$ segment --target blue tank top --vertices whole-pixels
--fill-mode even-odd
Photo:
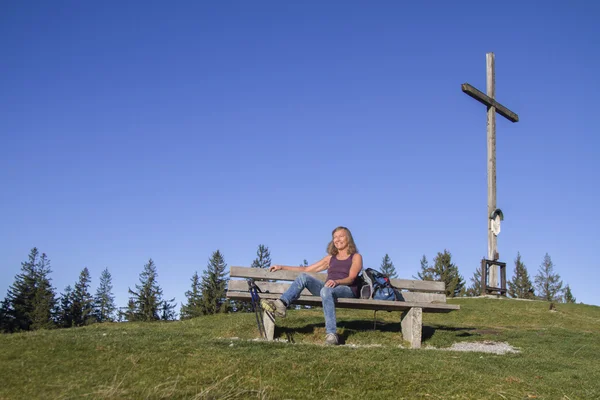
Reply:
[[[330,264],[328,270],[327,280],[336,280],[348,278],[351,267],[354,254],[353,254],[345,260],[338,260],[336,256],[332,256],[330,260]],[[358,288],[357,279],[349,285],[355,297],[359,297],[359,292],[360,288]]]

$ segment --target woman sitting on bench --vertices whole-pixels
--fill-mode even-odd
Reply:
[[[299,270],[307,272],[317,272],[328,270],[327,278],[325,282],[304,273],[298,276],[287,291],[277,300],[262,300],[261,304],[264,309],[279,317],[285,317],[287,307],[300,297],[300,293],[306,288],[314,295],[321,297],[325,319],[326,333],[325,344],[338,345],[335,305],[335,298],[359,298],[359,289],[357,279],[363,264],[362,257],[358,252],[352,236],[348,228],[340,226],[334,229],[332,233],[332,240],[327,247],[328,255],[319,261],[307,267],[300,267],[273,265],[269,268],[270,272],[281,270]]]

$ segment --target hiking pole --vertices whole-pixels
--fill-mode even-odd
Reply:
[[[259,335],[262,337],[267,338],[266,331],[264,327],[264,323],[262,313],[262,308],[260,305],[260,298],[258,293],[262,292],[256,284],[252,278],[247,278],[248,287],[251,295],[251,301],[252,307],[254,311],[259,332]]]

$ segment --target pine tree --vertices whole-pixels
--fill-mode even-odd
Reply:
[[[160,306],[160,319],[164,321],[172,321],[176,319],[175,311],[174,310],[176,306],[174,302],[174,298],[170,300],[165,300],[161,301]]]
[[[94,300],[89,290],[91,281],[91,277],[88,269],[86,266],[80,273],[78,282],[75,283],[73,294],[73,302],[72,306],[73,310],[73,324],[76,326],[82,326],[93,322],[94,314],[93,316],[94,308]]]
[[[59,297],[57,317],[57,325],[62,328],[68,328],[74,326],[74,317],[73,300],[74,294],[71,285],[67,285],[63,293]]]
[[[422,272],[418,274],[420,279],[425,280],[432,280],[444,282],[446,287],[446,296],[451,297],[455,297],[463,295],[465,290],[463,277],[459,274],[458,267],[451,262],[451,253],[444,249],[444,253],[438,252],[434,260],[434,266],[430,268],[424,255],[421,261],[421,266]]]
[[[390,258],[388,254],[386,253],[382,260],[381,266],[380,269],[381,273],[391,279],[397,278],[397,274],[393,263]]]
[[[519,251],[517,257],[514,262],[515,266],[513,277],[508,283],[508,295],[513,298],[529,299],[533,299],[534,297],[533,285],[532,284],[525,264],[521,260],[521,256]]]
[[[56,306],[55,293],[50,282],[50,262],[45,254],[40,255],[37,248],[33,248],[30,252],[28,262],[21,262],[21,273],[16,276],[13,284],[9,287],[6,298],[3,304],[3,311],[5,315],[5,326],[12,332],[52,327],[53,321],[52,311]]]
[[[50,261],[43,252],[36,266],[35,291],[33,309],[31,317],[31,329],[48,329],[53,328],[55,324],[54,317],[54,311],[56,307],[56,298],[55,291],[50,282]]]
[[[118,316],[118,321],[120,322],[124,321],[131,322],[139,320],[137,310],[137,306],[135,300],[132,298],[130,298],[126,307],[124,307],[119,311]]]
[[[270,251],[267,246],[260,244],[257,250],[257,255],[256,259],[252,262],[251,267],[254,268],[264,268],[268,269],[271,265]]]
[[[421,272],[418,273],[418,279],[423,280],[430,281],[434,280],[434,272],[433,268],[429,266],[428,261],[425,255],[424,254],[421,260],[420,259],[420,264]],[[416,279],[414,276],[412,277]]]
[[[571,291],[570,286],[567,284],[565,288],[565,291],[563,301],[566,303],[576,303],[576,299],[573,295]]]
[[[115,300],[112,290],[113,289],[112,282],[112,276],[106,267],[102,272],[100,277],[100,281],[94,300],[94,314],[97,321],[101,323],[104,322],[113,322],[116,309]]]
[[[201,287],[203,310],[204,314],[214,314],[228,311],[228,303],[225,297],[227,288],[226,265],[223,256],[219,250],[216,250],[210,259],[206,269],[203,274]]]
[[[187,299],[187,303],[181,307],[180,314],[180,320],[188,319],[197,317],[203,315],[203,305],[200,278],[196,270],[191,279],[192,283],[191,286],[191,290],[186,291],[185,295]]]
[[[30,330],[32,323],[32,317],[34,306],[34,300],[36,289],[36,266],[38,262],[39,254],[38,249],[34,247],[30,252],[28,262],[21,262],[21,273],[16,276],[13,284],[9,287],[6,298],[6,309],[12,322],[11,325],[11,332],[16,331],[25,331]]]
[[[548,253],[546,253],[543,261],[539,268],[538,273],[535,277],[536,290],[541,299],[548,301],[558,301],[562,298],[563,290],[563,283],[558,273],[554,273],[554,266]]]
[[[13,313],[12,312],[10,303],[7,297],[2,302],[0,306],[0,333],[8,333],[13,331],[14,329]]]
[[[480,296],[481,294],[481,287],[482,289],[481,280],[482,276],[480,268],[476,268],[473,275],[470,279],[471,285],[467,288],[466,293],[467,296],[475,297],[476,296]]]
[[[129,304],[126,317],[128,321],[136,320],[141,321],[155,321],[161,318],[161,311],[164,306],[162,297],[163,293],[157,281],[158,274],[153,260],[149,259],[148,263],[144,265],[144,269],[140,276],[140,285],[136,285],[136,291],[129,289],[129,293],[135,306],[133,313],[130,309],[131,304]],[[167,302],[169,303],[175,300],[173,299]]]

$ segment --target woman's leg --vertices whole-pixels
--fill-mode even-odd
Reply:
[[[305,288],[309,290],[314,296],[319,295],[321,290],[324,286],[324,282],[309,275],[305,273],[303,273],[297,277],[290,287],[280,298],[288,307],[291,303],[299,298],[301,293]]]
[[[335,334],[337,329],[335,303],[335,299],[340,298],[355,298],[354,294],[349,286],[340,285],[333,288],[325,287],[323,286],[320,292],[320,295],[322,299],[323,309],[325,317],[326,333],[329,334]]]

